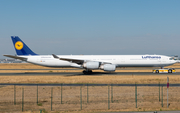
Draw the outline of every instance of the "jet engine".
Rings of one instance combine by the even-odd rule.
[[[98,62],[85,62],[85,64],[84,62],[82,66],[87,69],[99,69],[100,63]]]
[[[116,65],[110,64],[103,64],[100,66],[100,70],[101,69],[105,71],[115,71],[116,67]]]

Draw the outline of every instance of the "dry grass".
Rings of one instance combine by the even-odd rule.
[[[4,64],[0,64],[0,69],[48,69],[48,67],[45,67],[37,65],[26,63],[8,63],[10,64],[6,63]]]
[[[85,76],[87,75],[81,76],[47,76],[49,75],[43,76],[37,76],[33,75],[35,76],[0,76],[0,83],[85,83],[83,84],[90,83],[94,83],[117,84],[125,83],[126,84],[132,83],[134,84],[135,82],[139,84],[154,83],[166,83],[167,81],[167,77],[166,75],[156,76],[152,75],[147,76],[135,75],[130,76],[130,75],[125,76],[121,76],[117,75],[116,76],[112,75],[108,76],[109,75],[97,76]],[[170,83],[180,83],[180,76],[175,75],[171,75],[170,77],[169,75]]]

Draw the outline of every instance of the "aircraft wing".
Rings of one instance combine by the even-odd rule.
[[[83,64],[84,62],[84,60],[76,59],[64,58],[60,58],[54,54],[52,54],[54,58],[61,60],[67,61],[78,64]]]
[[[26,58],[17,56],[9,55],[2,55],[4,56],[16,59],[19,59],[25,61],[28,59]]]

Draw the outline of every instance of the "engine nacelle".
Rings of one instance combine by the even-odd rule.
[[[100,66],[100,70],[101,69],[105,71],[115,71],[116,69],[116,65],[110,64],[104,64]]]
[[[98,62],[85,62],[85,64],[84,62],[82,66],[85,68],[90,69],[99,69],[100,63]]]

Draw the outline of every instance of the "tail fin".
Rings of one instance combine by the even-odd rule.
[[[13,42],[17,55],[38,55],[32,51],[18,36],[11,36],[11,38]]]

